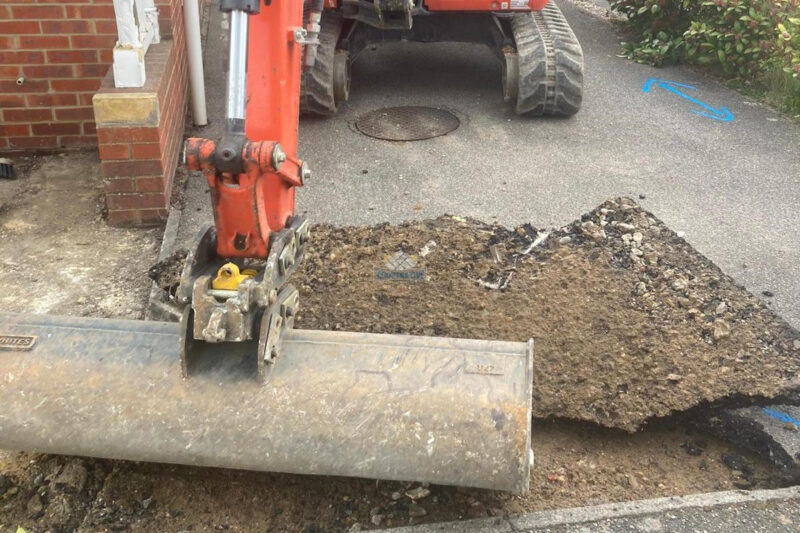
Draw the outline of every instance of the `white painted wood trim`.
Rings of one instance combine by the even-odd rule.
[[[118,39],[113,54],[113,68],[115,87],[120,88],[143,87],[146,81],[145,60],[145,55],[150,45],[160,42],[160,33],[158,21],[158,11],[154,4],[153,0],[113,0],[118,32]]]

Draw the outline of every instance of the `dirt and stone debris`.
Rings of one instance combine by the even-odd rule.
[[[535,338],[533,416],[570,418],[633,431],[652,418],[724,401],[784,397],[797,399],[800,366],[799,333],[657,219],[628,198],[611,199],[566,227],[547,233],[526,225],[511,229],[453,216],[395,226],[351,227],[315,226],[307,254],[293,282],[301,292],[301,307],[295,325],[300,328],[346,330],[522,341]],[[425,273],[424,282],[385,281],[376,278],[375,269],[386,269],[385,260],[399,251],[409,255]]]
[[[0,455],[0,469],[11,487],[0,491],[0,532],[22,526],[30,533],[78,530],[82,532],[119,531],[272,531],[334,533],[421,523],[506,515],[531,511],[710,491],[774,487],[776,483],[768,466],[755,455],[735,449],[723,441],[688,430],[669,421],[660,421],[635,434],[565,421],[534,421],[533,443],[537,461],[531,477],[531,492],[525,497],[490,491],[413,483],[275,474],[24,454]],[[703,448],[698,454],[688,454],[682,443],[703,439]],[[42,504],[42,513],[30,514],[29,503],[37,495]],[[77,476],[70,474],[70,483],[59,482],[65,471],[86,472]]]
[[[533,447],[537,456],[529,494],[523,497],[496,492],[411,483],[273,474],[0,452],[0,532],[21,526],[31,533],[50,531],[253,531],[341,532],[735,488],[768,488],[777,483],[769,467],[756,456],[669,420],[656,420],[634,433],[599,427],[596,423],[632,429],[651,416],[660,416],[696,403],[736,394],[768,395],[786,389],[786,380],[776,368],[781,364],[787,375],[795,369],[790,348],[798,349],[797,335],[651,216],[626,200],[614,200],[570,226],[547,234],[528,226],[509,230],[451,216],[423,223],[367,228],[317,227],[303,267],[293,281],[302,292],[300,326],[518,340],[536,337],[537,380],[534,404],[538,418],[553,415],[592,421],[534,420]],[[100,183],[86,155],[84,180],[62,170],[59,159],[44,159],[0,213],[0,258],[37,266],[37,277],[2,267],[5,310],[135,318],[142,316],[150,281],[145,275],[156,257],[157,235],[153,230],[122,230],[105,227],[100,210]],[[399,249],[410,255],[427,280],[418,282],[378,282],[374,273]],[[45,284],[39,280],[73,271],[73,277]],[[760,373],[755,370],[757,358],[772,358]]]
[[[160,289],[167,292],[170,296],[174,296],[176,290],[180,283],[181,276],[183,269],[185,260],[189,251],[185,248],[180,248],[162,260],[157,263],[148,270],[148,275],[156,284]]]

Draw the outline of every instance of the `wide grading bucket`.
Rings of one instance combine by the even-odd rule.
[[[0,314],[0,448],[96,457],[279,472],[418,481],[524,492],[529,486],[532,367],[532,341],[524,343],[306,330],[286,330],[281,352],[266,383],[258,382],[248,362],[257,345],[253,342],[210,345],[208,355],[188,378],[181,373],[179,325],[170,323]]]

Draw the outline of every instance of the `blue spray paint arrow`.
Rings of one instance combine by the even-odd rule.
[[[697,99],[690,96],[680,89],[696,90],[696,86],[693,86],[672,81],[650,78],[645,82],[642,91],[648,94],[653,86],[659,87],[675,94],[691,102],[705,110],[703,111],[693,109],[692,112],[700,116],[724,122],[731,122],[734,118],[733,114],[725,107],[717,109]]]

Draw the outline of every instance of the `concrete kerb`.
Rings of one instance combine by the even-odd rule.
[[[375,533],[430,533],[457,532],[473,533],[484,532],[520,532],[557,526],[584,525],[603,520],[638,517],[698,508],[706,509],[724,507],[740,504],[772,502],[800,498],[800,486],[781,489],[746,491],[728,491],[607,504],[593,506],[541,511],[500,518],[477,519],[457,522],[437,523],[380,530]]]

